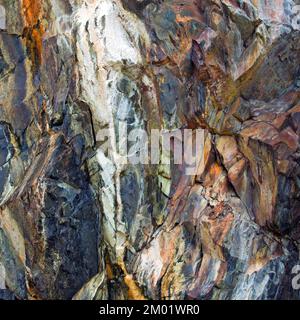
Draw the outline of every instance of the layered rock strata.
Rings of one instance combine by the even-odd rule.
[[[299,299],[300,291],[293,288],[293,268],[299,263],[300,219],[300,67],[300,2],[295,0],[94,0],[0,0],[0,262],[5,272],[5,289],[0,290],[0,298],[12,299]],[[186,175],[186,165],[163,165],[163,153],[158,164],[123,163],[118,147],[123,138],[119,128],[119,122],[127,124],[129,130],[138,129],[151,135],[151,130],[201,130],[204,143],[200,145],[189,139],[190,147],[198,150],[197,171],[192,175]],[[101,148],[102,142],[97,134],[107,129],[111,137],[108,155]]]

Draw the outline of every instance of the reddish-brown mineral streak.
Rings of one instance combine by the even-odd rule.
[[[299,299],[299,292],[292,287],[292,268],[299,263],[300,215],[300,124],[300,28],[295,22],[299,16],[300,3],[295,0],[194,0],[143,0],[21,0],[13,2],[0,0],[6,14],[5,27],[0,33],[0,261],[5,270],[6,290],[0,290],[0,297],[6,299],[232,299]],[[118,121],[127,122],[132,129],[144,129],[150,134],[151,129],[203,129],[204,148],[189,140],[190,147],[200,149],[197,173],[191,177],[185,174],[186,165],[123,165],[115,158],[100,152],[97,134],[100,129],[107,128],[114,132],[115,143],[119,141]]]

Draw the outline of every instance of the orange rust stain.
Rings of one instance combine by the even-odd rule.
[[[204,181],[204,186],[212,186],[219,178],[222,173],[222,167],[215,162],[210,167],[208,173],[205,178]]]
[[[124,282],[127,287],[127,292],[129,301],[130,300],[146,300],[141,291],[141,290],[136,283],[132,275],[128,273],[125,265],[123,261],[122,261],[117,265],[120,267],[124,274]],[[107,276],[108,280],[113,280],[115,277],[112,265],[111,264],[108,254],[105,258],[105,263]]]
[[[106,262],[105,267],[106,265],[106,271],[108,280],[110,280],[114,279],[113,269],[112,268],[109,260],[107,256],[106,258]]]
[[[127,291],[129,301],[130,300],[146,300],[146,299],[142,293],[141,289],[139,288],[131,274],[128,274],[126,267],[123,261],[122,260],[119,264],[119,266],[122,270],[125,276],[124,277],[124,282],[126,285],[128,289],[128,293]]]
[[[191,21],[194,21],[193,17],[183,16],[179,14],[176,14],[176,21],[179,23],[187,23]]]
[[[218,177],[221,174],[222,170],[222,168],[216,163],[215,163],[211,166],[210,170],[210,174],[213,176],[214,176]]]
[[[40,0],[22,0],[22,8],[24,16],[25,28],[24,32],[26,39],[26,44],[28,49],[29,49],[32,60],[35,63],[40,64],[42,59],[42,41],[43,35],[45,31],[43,27],[40,22],[42,15],[42,6]]]
[[[42,56],[42,38],[44,31],[42,27],[40,27],[40,28],[32,30],[32,37],[33,37],[36,50],[39,61],[41,62]]]
[[[124,278],[124,281],[128,288],[128,299],[131,300],[146,300],[144,296],[142,294],[140,289],[135,282],[132,276],[132,275],[127,274]]]
[[[26,26],[31,27],[37,24],[38,21],[41,15],[41,4],[39,0],[23,0],[22,4],[23,6],[23,10]]]

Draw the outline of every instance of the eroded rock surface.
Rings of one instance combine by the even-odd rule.
[[[299,263],[300,225],[300,67],[300,2],[295,0],[101,0],[0,0],[0,262],[6,272],[6,289],[0,290],[0,298],[9,299],[299,299],[300,291],[292,288],[292,268]],[[185,175],[185,165],[123,164],[118,153],[118,144],[122,137],[118,125],[119,121],[127,123],[129,128],[146,130],[150,134],[152,129],[201,129],[204,137],[204,146],[190,145],[201,150],[196,175]],[[108,130],[113,138],[110,147],[113,157],[101,151],[98,133],[102,128]]]

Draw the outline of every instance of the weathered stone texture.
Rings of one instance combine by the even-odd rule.
[[[296,23],[300,13],[299,0],[114,0],[0,0],[0,262],[6,270],[6,290],[0,290],[0,298],[11,299],[300,299],[300,292],[292,288],[292,268],[299,263],[300,235],[300,67],[300,25]],[[113,137],[110,149],[117,152],[117,144],[122,138],[117,121],[126,122],[130,128],[147,130],[156,129],[203,129],[204,141],[197,174],[188,177],[184,173],[185,165],[124,165],[117,156],[111,157],[100,151],[97,136],[100,129],[108,129]]]

